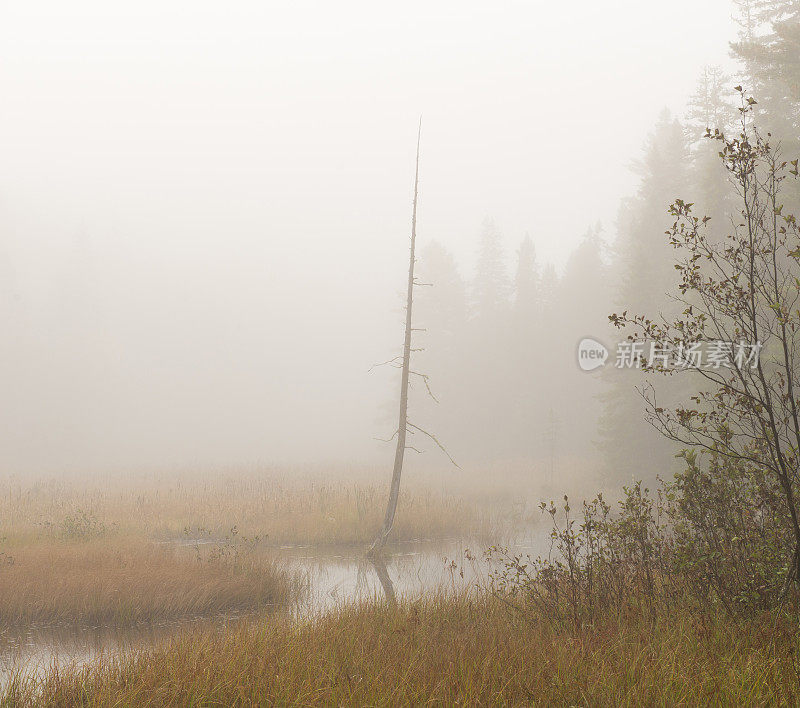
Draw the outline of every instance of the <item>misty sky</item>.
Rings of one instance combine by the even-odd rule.
[[[727,43],[736,35],[729,0],[650,2],[408,2],[404,3],[16,2],[0,0],[0,273],[15,342],[2,347],[5,470],[114,466],[391,457],[371,437],[392,432],[382,413],[393,394],[393,372],[366,374],[370,364],[393,355],[400,338],[400,292],[403,288],[417,119],[423,113],[420,240],[439,239],[455,253],[469,275],[482,218],[493,216],[511,253],[526,230],[532,234],[541,260],[562,264],[588,225],[602,219],[610,239],[620,198],[636,188],[629,166],[665,105],[680,114],[704,63],[729,65]]]

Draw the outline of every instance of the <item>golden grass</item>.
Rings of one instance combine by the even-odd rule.
[[[381,524],[386,494],[366,479],[329,481],[317,475],[261,472],[244,474],[105,477],[79,480],[44,479],[21,483],[5,480],[0,487],[0,625],[33,623],[118,626],[247,611],[295,599],[300,583],[276,565],[274,547],[288,545],[367,547]],[[432,540],[490,534],[487,512],[461,499],[418,488],[403,494],[391,539],[393,543],[421,539]],[[179,547],[174,541],[189,542],[189,547]],[[199,538],[208,545],[192,545]]]
[[[300,581],[288,576],[270,559],[214,553],[213,547],[205,548],[201,554],[171,546],[135,541],[96,539],[78,542],[50,541],[17,548],[0,569],[0,625],[46,624],[123,627],[149,622],[163,622],[184,618],[250,611],[296,599],[301,588]]]
[[[494,598],[440,597],[394,607],[378,604],[349,608],[299,624],[277,619],[257,624],[245,623],[230,633],[197,632],[181,636],[162,646],[126,658],[102,659],[84,668],[62,671],[53,668],[42,680],[17,676],[11,682],[3,699],[10,705],[94,706],[399,705],[419,704],[644,706],[649,705],[778,705],[798,702],[798,678],[793,659],[798,634],[786,631],[787,623],[773,617],[738,621],[706,616],[655,616],[635,612],[608,616],[579,631],[550,625],[545,617],[530,622]]]
[[[93,535],[92,523],[107,536],[139,537],[163,540],[191,536],[226,537],[234,526],[241,535],[260,538],[269,545],[366,545],[372,541],[381,523],[386,501],[386,490],[363,474],[355,480],[338,473],[309,475],[265,471],[260,473],[234,473],[214,475],[145,475],[74,480],[47,479],[23,484],[6,480],[0,484],[0,534],[7,536],[7,545],[44,537]],[[396,543],[421,539],[436,540],[470,535],[488,537],[492,531],[488,510],[459,496],[419,487],[403,489],[391,542]],[[82,532],[81,516],[89,519]]]

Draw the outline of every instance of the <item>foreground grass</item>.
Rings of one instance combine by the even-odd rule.
[[[297,597],[301,583],[286,574],[268,559],[236,555],[228,549],[204,549],[203,555],[170,546],[127,540],[96,539],[82,542],[46,541],[16,548],[0,570],[0,625],[19,626],[31,623],[44,624],[123,627],[132,625],[255,610],[266,606],[286,603]]]
[[[213,706],[278,704],[309,705],[455,704],[595,705],[734,705],[797,704],[798,675],[792,661],[798,640],[784,619],[771,617],[737,621],[704,615],[657,616],[633,611],[608,616],[583,629],[551,625],[546,618],[527,619],[491,596],[480,599],[439,597],[395,607],[376,604],[347,609],[299,624],[277,619],[257,626],[244,623],[231,633],[187,633],[166,645],[127,658],[103,659],[83,669],[52,671],[41,681],[16,676],[3,699],[8,705],[105,706]]]

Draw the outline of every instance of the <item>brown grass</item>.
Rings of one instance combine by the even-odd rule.
[[[162,622],[183,618],[249,611],[294,600],[300,590],[300,581],[289,577],[268,559],[224,555],[205,548],[202,556],[169,546],[135,541],[116,540],[112,543],[98,539],[78,542],[53,541],[17,548],[0,570],[0,625],[38,624],[128,626],[148,622]]]
[[[275,565],[275,545],[366,546],[381,525],[385,494],[363,480],[322,481],[318,476],[267,473],[212,476],[136,476],[79,480],[41,479],[23,484],[7,480],[0,485],[0,624],[19,625],[29,623],[121,626],[252,610],[292,600],[298,595],[299,583]],[[489,534],[488,514],[471,503],[418,488],[403,494],[392,542]],[[204,545],[192,545],[195,539],[206,541]],[[191,544],[180,548],[176,541]]]
[[[342,472],[327,475],[266,472],[210,475],[145,475],[87,480],[44,479],[23,485],[9,480],[0,484],[0,531],[12,545],[19,540],[80,535],[69,528],[85,516],[107,535],[130,536],[163,540],[191,536],[226,537],[234,526],[241,535],[260,538],[270,545],[368,545],[380,526],[386,501],[386,489],[362,474],[358,479],[347,479]],[[490,536],[492,529],[488,510],[457,495],[418,486],[403,489],[391,543],[421,539],[432,540],[467,536]]]
[[[161,647],[126,658],[104,659],[82,669],[52,671],[40,682],[19,676],[12,681],[4,700],[13,705],[94,706],[368,705],[477,704],[628,706],[659,705],[755,705],[797,703],[798,678],[792,657],[797,647],[797,633],[786,630],[788,623],[774,617],[735,621],[705,616],[652,616],[636,612],[606,617],[579,631],[550,624],[544,616],[532,623],[492,598],[436,598],[397,607],[370,605],[347,609],[300,624],[275,619],[258,625],[246,624],[227,634],[209,632],[186,634]]]

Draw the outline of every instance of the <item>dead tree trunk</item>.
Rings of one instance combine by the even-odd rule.
[[[383,524],[375,540],[368,551],[369,555],[377,554],[382,550],[392,529],[398,500],[405,451],[408,422],[408,396],[412,332],[412,316],[414,276],[417,208],[418,194],[420,137],[421,139],[421,118],[420,120],[417,144],[411,231],[411,238],[407,288],[405,331],[402,360],[399,418],[397,434],[397,444],[388,502]]]

